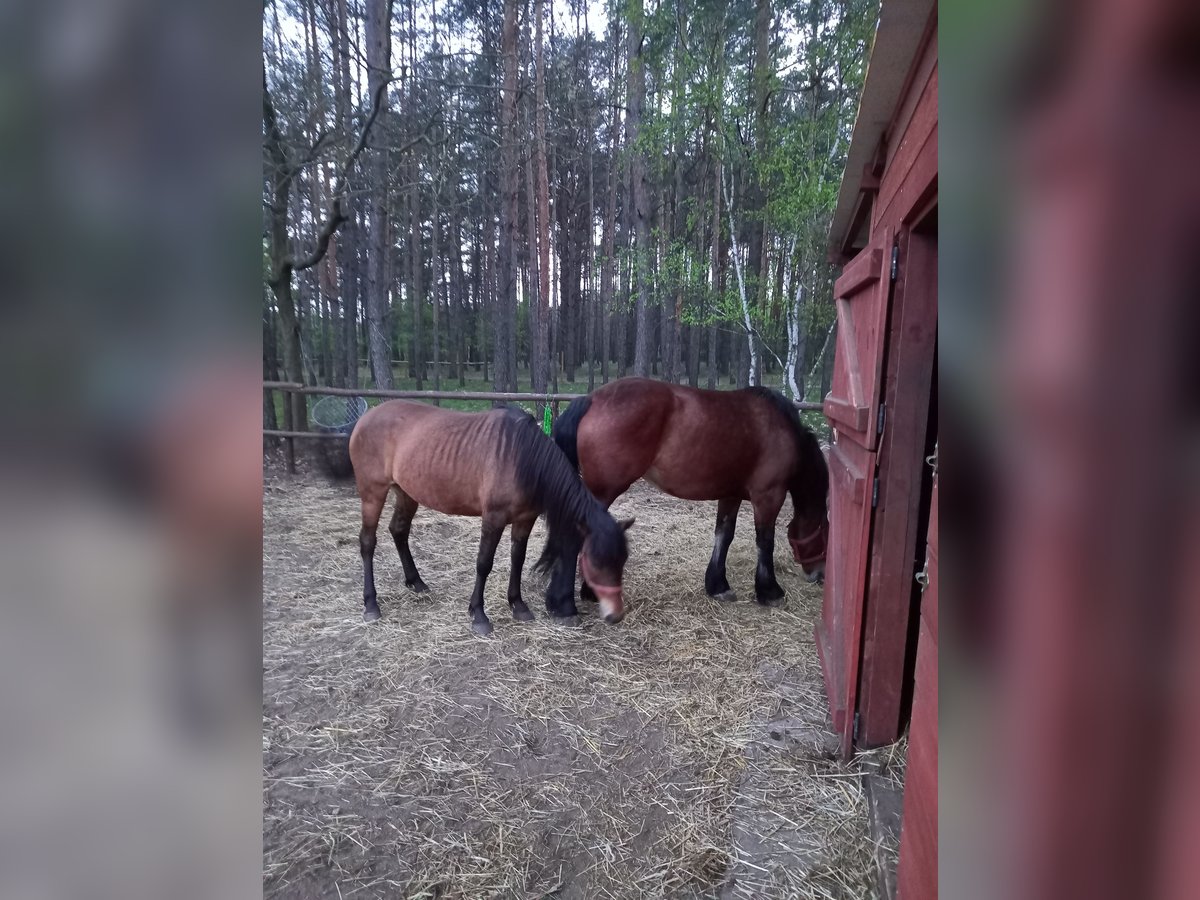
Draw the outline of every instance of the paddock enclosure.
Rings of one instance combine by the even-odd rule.
[[[264,480],[263,635],[264,893],[272,897],[867,897],[877,890],[877,849],[870,840],[862,767],[872,765],[898,783],[902,776],[903,743],[840,761],[812,635],[821,613],[822,588],[805,583],[799,568],[777,552],[778,578],[789,595],[784,609],[765,609],[753,602],[754,535],[747,507],[729,556],[729,579],[740,600],[723,605],[704,596],[703,575],[710,551],[716,504],[677,501],[640,482],[613,506],[615,516],[635,515],[625,580],[628,616],[616,627],[598,621],[593,604],[581,604],[582,628],[549,625],[542,600],[546,579],[531,572],[546,529],[540,520],[531,539],[524,597],[539,619],[528,626],[512,622],[506,603],[507,534],[497,553],[485,600],[497,630],[489,639],[470,633],[466,608],[474,573],[480,522],[421,509],[413,525],[411,548],[431,592],[418,598],[404,588],[399,559],[383,526],[375,558],[382,621],[363,624],[358,500],[352,485],[268,472]],[[786,515],[780,517],[778,546],[786,548]]]

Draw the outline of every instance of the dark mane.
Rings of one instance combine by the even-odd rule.
[[[556,547],[578,551],[584,539],[577,525],[585,523],[590,537],[589,554],[597,564],[620,569],[627,558],[627,546],[623,530],[588,490],[566,456],[549,436],[545,435],[532,417],[520,410],[509,410],[502,422],[502,446],[506,454],[511,454],[519,487],[546,515],[550,544]]]
[[[808,516],[824,514],[828,496],[828,468],[817,438],[800,418],[799,411],[793,403],[777,391],[761,386],[747,388],[752,393],[764,399],[772,406],[790,423],[798,460],[797,469],[791,487],[793,503],[797,516]]]

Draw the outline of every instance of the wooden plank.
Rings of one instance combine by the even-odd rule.
[[[937,149],[938,131],[936,126],[920,149],[911,167],[903,179],[896,186],[895,192],[889,199],[888,205],[879,209],[881,223],[892,225],[902,222],[912,222],[911,216],[936,190],[938,171]]]
[[[456,391],[412,391],[357,388],[340,388],[324,386],[311,386],[285,382],[263,381],[263,390],[282,390],[294,393],[312,395],[354,396],[405,399],[438,399],[523,401],[569,401],[585,395],[574,393],[540,393]]]
[[[884,433],[880,441],[878,463],[879,495],[871,541],[864,637],[865,648],[859,687],[860,747],[876,747],[895,741],[901,735],[906,662],[911,662],[910,624],[918,609],[913,600],[918,569],[913,560],[923,559],[924,529],[920,527],[923,482],[928,470],[924,459],[937,331],[937,250],[935,238],[906,231],[901,235],[899,271],[892,302],[884,390],[886,413]]]
[[[823,407],[823,412],[828,419],[856,432],[865,432],[869,421],[869,410],[867,406],[854,404],[836,399],[830,395],[826,397]]]
[[[921,99],[927,90],[930,78],[938,63],[937,40],[937,12],[936,4],[931,13],[903,86],[890,124],[887,129],[888,152],[885,165],[881,167],[881,171],[890,165],[895,154],[903,142],[903,137],[908,130]]]
[[[909,746],[899,860],[897,874],[897,900],[936,900],[938,888],[937,869],[938,844],[937,713],[938,708],[937,643],[923,624],[920,634],[916,677],[917,683]]]
[[[855,504],[862,505],[866,498],[867,475],[848,454],[843,443],[839,440],[832,447],[828,456],[830,483],[836,485],[850,497]]]
[[[836,729],[840,737],[842,758],[849,759],[854,749],[853,730],[861,636],[861,627],[867,552],[872,513],[868,483],[874,468],[874,453],[839,434],[830,452],[830,509],[831,535],[827,559],[827,574],[818,642],[824,658],[827,691]]]
[[[835,283],[834,292],[834,297],[838,299],[847,297],[857,292],[864,286],[879,279],[881,271],[882,253],[881,248],[864,249],[849,262]]]
[[[844,728],[846,713],[844,701],[845,695],[842,674],[842,667],[836,662],[838,651],[836,638],[828,624],[821,618],[814,627],[814,637],[829,702],[832,726],[835,733],[841,734]]]
[[[875,450],[878,438],[874,418],[878,410],[891,282],[887,272],[890,266],[894,229],[887,228],[874,236],[871,247],[862,251],[848,266],[840,281],[846,293],[836,300],[838,313],[837,346],[832,383],[825,401],[826,414],[840,422],[839,433],[845,433],[862,446]]]
[[[263,429],[263,437],[296,438],[333,439],[345,439],[348,435],[317,431],[296,431],[274,430]]]
[[[938,501],[937,478],[935,473],[932,501],[932,505],[927,546],[926,567],[927,584],[921,599],[921,615],[923,623],[928,627],[936,644],[938,637],[938,574],[937,505]]]
[[[308,395],[354,396],[401,399],[476,400],[486,400],[544,402],[556,402],[569,401],[587,395],[575,393],[542,393],[447,391],[413,391],[358,388],[340,388],[325,386],[312,386],[289,382],[265,381],[261,384],[264,390],[277,390]],[[792,401],[794,406],[801,411],[820,411],[824,406],[818,401]]]
[[[836,352],[846,379],[848,405],[852,408],[864,407],[864,390],[858,346],[859,338],[854,316],[851,311],[848,299],[843,297],[836,300],[838,326],[836,333]],[[862,431],[862,426],[858,426],[858,430]]]
[[[873,212],[873,230],[884,225],[898,225],[915,204],[929,182],[937,173],[938,77],[936,65],[930,74],[912,118],[883,176],[879,193]],[[899,197],[903,193],[907,200]]]

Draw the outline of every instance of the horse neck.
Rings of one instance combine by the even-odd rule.
[[[563,465],[549,465],[539,473],[539,491],[542,495],[541,500],[549,519],[560,520],[563,525],[569,524],[573,526],[579,524],[593,525],[598,513],[604,510],[586,488],[577,473],[563,460]]]
[[[828,470],[824,455],[818,448],[812,458],[802,458],[789,488],[796,517],[805,519],[822,518],[827,514],[828,492]]]

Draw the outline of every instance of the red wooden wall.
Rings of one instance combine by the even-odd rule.
[[[927,33],[893,123],[885,166],[872,215],[872,233],[897,232],[897,275],[892,297],[883,386],[885,421],[879,449],[879,481],[863,615],[861,665],[858,705],[860,720],[859,747],[879,746],[897,740],[904,728],[902,700],[911,631],[913,570],[924,543],[919,514],[937,330],[937,226],[930,227],[930,206],[936,203],[937,173],[937,37],[935,21]]]
[[[937,34],[935,9],[918,48],[878,156],[883,160],[867,246],[846,264],[835,288],[838,328],[833,379],[823,407],[835,434],[830,455],[832,536],[822,619],[816,633],[835,729],[841,734],[843,754],[896,741],[904,729],[914,653],[914,576],[923,547],[922,490],[929,491],[924,467],[935,366],[937,327]]]
[[[831,455],[831,538],[823,613],[816,635],[835,727],[841,736],[843,753],[896,741],[908,723],[910,740],[897,885],[900,898],[923,900],[937,897],[937,832],[938,806],[937,489],[935,476],[931,490],[924,456],[936,430],[933,398],[936,392],[938,100],[937,13],[935,6],[877,154],[877,187],[862,186],[874,193],[867,246],[847,263],[835,291],[839,330],[833,382],[824,407],[835,433]],[[914,591],[914,575],[924,557],[929,579],[923,593]],[[865,280],[882,258],[885,273],[874,282]],[[912,695],[911,720],[906,722],[905,697]]]
[[[921,606],[914,700],[910,728],[899,863],[897,873],[897,900],[936,900],[938,889],[937,869],[938,839],[938,568],[937,484],[935,476],[928,538],[926,566],[927,578]]]

